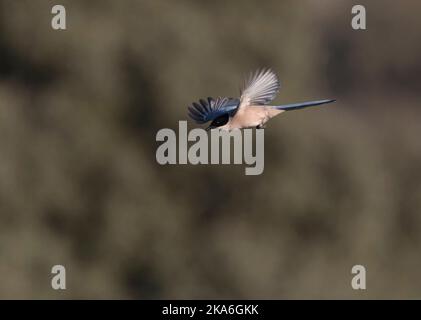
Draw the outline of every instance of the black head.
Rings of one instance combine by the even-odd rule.
[[[209,127],[205,130],[208,130],[223,126],[229,121],[229,114],[227,113],[220,116],[213,120]]]

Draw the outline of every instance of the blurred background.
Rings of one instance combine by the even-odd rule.
[[[421,298],[421,81],[420,2],[410,1],[265,0],[225,1],[162,0],[88,1],[0,0],[0,298],[121,298],[140,299],[163,298],[268,298],[272,299],[323,298]],[[237,96],[244,75],[261,67],[272,67],[280,77],[283,86],[276,104],[335,97],[339,102],[327,107],[289,113],[270,122],[265,133],[265,172],[260,176],[244,176],[244,166],[159,166],[155,159],[157,130],[164,128],[178,129],[178,121],[187,119],[186,107],[193,101],[209,96]],[[351,7],[362,3],[367,9],[367,31],[356,31],[351,28]],[[51,27],[51,7],[57,3],[66,6],[67,31],[54,31]],[[57,264],[66,266],[67,288],[64,292],[51,289],[51,267]],[[353,291],[351,268],[358,263],[367,268],[367,291]]]

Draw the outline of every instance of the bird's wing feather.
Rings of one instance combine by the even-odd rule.
[[[233,112],[237,109],[240,103],[239,99],[229,98],[223,98],[221,97],[214,99],[210,97],[205,100],[201,99],[198,103],[196,102],[192,103],[192,105],[188,107],[188,114],[195,122],[199,124],[203,124],[207,122],[212,121],[222,115]]]
[[[243,87],[241,91],[241,96],[240,98],[241,102],[239,108],[246,106],[255,105],[266,105],[276,97],[276,95],[280,88],[280,84],[279,80],[273,71],[269,69],[262,69],[249,76],[244,83]]]

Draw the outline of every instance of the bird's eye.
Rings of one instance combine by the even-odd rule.
[[[226,114],[215,119],[211,124],[212,127],[219,127],[224,125],[228,122],[229,118],[229,116],[230,115]]]

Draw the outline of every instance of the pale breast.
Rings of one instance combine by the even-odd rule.
[[[268,116],[268,114],[264,106],[251,106],[240,110],[233,117],[230,122],[230,126],[232,129],[243,128],[256,127],[262,124]]]

